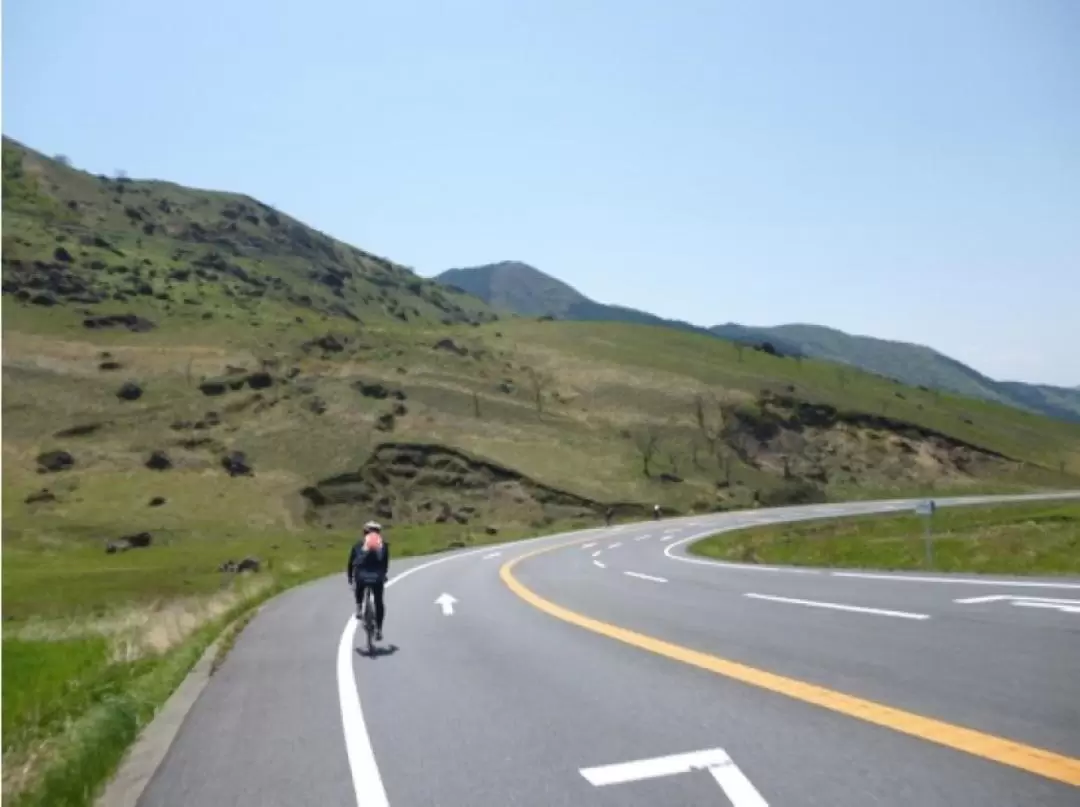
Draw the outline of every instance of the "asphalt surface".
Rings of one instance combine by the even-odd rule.
[[[663,520],[393,563],[385,639],[374,658],[364,654],[343,575],[295,589],[270,603],[248,627],[194,706],[139,805],[316,805],[416,807],[420,805],[825,805],[1069,805],[1080,804],[1080,580],[812,571],[713,563],[683,554],[693,537],[740,526],[831,514],[910,509],[911,501],[792,508]],[[852,695],[872,702],[863,718],[776,690],[809,684],[828,689],[835,704]],[[709,654],[729,675],[634,645],[620,629],[664,641],[670,655]],[[1049,774],[1030,771],[1039,748],[1054,753]],[[512,589],[507,578],[563,612],[552,614]],[[964,752],[959,726],[979,733]],[[450,615],[436,602],[444,593],[454,598]],[[1003,738],[1015,744],[994,760]],[[918,716],[944,721],[926,728]]]

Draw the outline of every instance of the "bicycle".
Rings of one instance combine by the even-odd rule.
[[[372,588],[369,585],[365,590],[361,613],[361,620],[363,624],[366,636],[367,651],[370,656],[374,651],[374,638],[376,630],[376,619]]]

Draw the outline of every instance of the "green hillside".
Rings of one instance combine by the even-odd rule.
[[[96,176],[65,166],[5,137],[3,143],[3,252],[4,294],[41,308],[63,305],[118,305],[150,318],[197,324],[229,320],[250,325],[272,324],[283,327],[331,318],[357,323],[393,320],[400,322],[481,322],[495,318],[488,308],[470,295],[453,292],[387,260],[335,240],[262,203],[242,195],[192,189],[165,182]]]
[[[914,385],[920,385],[999,402],[1058,418],[1080,421],[1080,392],[1074,389],[1024,383],[996,381],[951,358],[925,346],[864,336],[857,336],[817,325],[794,324],[763,328],[748,327],[731,323],[712,328],[712,332],[724,338],[751,341],[770,340],[780,349],[851,365]]]
[[[5,140],[3,218],[3,417],[4,803],[82,804],[220,628],[278,589],[339,569],[358,525],[373,516],[386,522],[399,556],[600,523],[609,507],[617,518],[638,518],[657,502],[669,514],[859,497],[1080,487],[1080,427],[995,403],[922,390],[830,362],[782,357],[665,324],[503,318],[478,298],[418,277],[404,267],[338,242],[248,197],[168,184],[90,176]]]
[[[757,328],[730,322],[707,329],[682,321],[665,319],[639,310],[595,302],[568,285],[528,265],[517,262],[506,262],[450,271],[438,275],[434,280],[469,292],[500,311],[531,316],[551,316],[567,320],[625,322],[662,326],[752,344],[768,343],[787,356],[802,355],[844,364],[911,384],[997,402],[1053,417],[1080,422],[1080,390],[1016,382],[998,382],[926,346],[853,335],[824,326],[796,324]]]

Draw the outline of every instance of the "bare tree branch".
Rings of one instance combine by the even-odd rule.
[[[651,463],[655,456],[659,446],[659,436],[652,424],[643,424],[633,431],[633,441],[643,462],[643,472],[646,477],[651,477]]]
[[[543,415],[543,397],[545,392],[551,383],[551,378],[545,373],[538,371],[533,367],[526,368],[534,394],[534,402],[538,415]]]

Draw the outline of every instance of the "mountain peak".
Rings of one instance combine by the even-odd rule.
[[[587,298],[572,287],[524,262],[509,260],[475,267],[450,269],[433,278],[440,283],[457,287],[483,300],[493,307],[525,315],[536,316],[546,315],[565,316],[575,304],[587,302]]]

